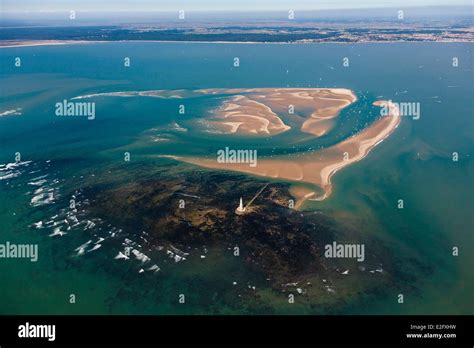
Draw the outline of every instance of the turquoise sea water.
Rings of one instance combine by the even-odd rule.
[[[367,301],[358,298],[342,309],[342,313],[375,314],[470,314],[474,313],[473,228],[472,210],[474,197],[473,169],[474,141],[473,100],[473,45],[469,43],[431,43],[266,45],[179,43],[92,43],[83,45],[25,47],[1,49],[1,112],[20,108],[21,115],[0,117],[0,164],[13,163],[18,151],[24,164],[0,171],[0,242],[38,243],[40,252],[39,261],[0,259],[0,313],[124,313],[128,314],[215,313],[258,313],[259,309],[228,305],[232,280],[222,270],[233,270],[234,278],[254,284],[260,282],[244,272],[240,262],[211,250],[197,272],[199,253],[180,263],[162,261],[160,275],[139,274],[134,265],[114,260],[116,249],[106,244],[96,251],[78,255],[76,248],[91,239],[93,244],[102,235],[92,228],[73,229],[64,236],[48,236],[52,231],[31,226],[38,221],[49,221],[67,207],[68,198],[93,178],[113,174],[125,151],[130,152],[135,165],[159,166],[160,162],[149,155],[166,154],[210,155],[223,146],[253,146],[263,155],[291,153],[333,144],[361,129],[377,116],[378,109],[370,105],[376,99],[421,103],[421,117],[418,121],[405,116],[396,132],[360,162],[339,172],[333,179],[334,192],[328,200],[307,204],[306,210],[319,210],[362,234],[373,235],[388,245],[400,267],[409,259],[420,266],[403,272],[413,274],[411,279],[400,279],[400,287],[407,289],[404,305],[397,304],[395,288]],[[96,119],[54,116],[55,103],[77,96],[104,92],[212,88],[252,88],[256,87],[340,87],[353,89],[359,101],[342,112],[335,131],[320,139],[298,139],[291,133],[268,139],[239,139],[198,133],[192,120],[203,118],[214,101],[208,98],[186,100],[186,116],[178,113],[180,101],[141,97],[96,97]],[[290,310],[270,302],[274,313],[313,313],[313,309],[302,307]],[[176,299],[179,293],[189,294],[187,307],[178,305]],[[171,142],[153,142],[153,137],[165,135]],[[174,129],[173,122],[190,130],[184,133]],[[123,67],[123,57],[131,57],[131,67]],[[77,295],[76,305],[68,302],[70,293]],[[240,68],[233,67],[233,57],[240,57]],[[405,209],[397,210],[397,201],[404,199]],[[43,193],[54,193],[50,202],[47,196],[35,201]],[[341,66],[344,56],[350,59],[349,67]],[[14,67],[15,57],[21,57],[21,67]],[[452,257],[453,246],[459,247],[459,256]],[[459,153],[459,161],[452,162],[452,152]],[[453,56],[459,59],[459,67],[452,67]],[[132,173],[122,181],[134,180]]]

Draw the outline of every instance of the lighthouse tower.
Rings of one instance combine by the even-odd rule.
[[[243,205],[243,201],[241,196],[240,201],[240,203],[238,207],[236,209],[236,213],[239,214],[243,214],[245,211],[245,207]]]

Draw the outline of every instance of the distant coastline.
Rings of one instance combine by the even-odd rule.
[[[364,41],[352,42],[330,41],[316,42],[310,41],[298,42],[277,42],[255,41],[202,41],[158,40],[101,40],[26,40],[22,41],[18,40],[13,41],[8,40],[4,41],[0,41],[0,49],[5,48],[31,47],[38,46],[50,46],[71,45],[80,44],[103,43],[131,43],[135,42],[140,43],[165,43],[208,44],[263,44],[280,45],[284,44],[289,45],[325,44],[374,44],[405,43],[409,44],[414,43],[463,43],[474,42],[473,40],[429,41],[406,41],[402,40],[384,41]]]

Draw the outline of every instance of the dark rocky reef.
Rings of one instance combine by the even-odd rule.
[[[343,223],[344,215],[337,220],[320,211],[299,211],[289,207],[289,201],[293,199],[289,191],[289,185],[240,174],[199,169],[192,166],[139,166],[119,168],[109,171],[110,175],[99,177],[85,189],[85,196],[90,198],[90,214],[124,230],[125,234],[134,240],[140,240],[141,248],[146,251],[177,250],[189,253],[185,266],[179,267],[189,271],[186,281],[191,283],[208,282],[205,288],[221,289],[223,296],[236,306],[254,303],[253,311],[268,306],[275,308],[284,308],[289,293],[297,294],[310,313],[335,313],[360,301],[370,301],[399,286],[397,279],[404,279],[393,269],[397,260],[384,243],[362,230]],[[353,259],[329,259],[324,256],[324,246],[335,242],[342,243],[363,243],[366,248],[365,261],[360,263]],[[245,205],[261,191],[244,214],[237,214],[236,209],[242,196]],[[204,247],[214,250],[211,263],[204,263],[199,257]],[[239,276],[239,283],[258,284],[242,292],[231,284]],[[226,262],[230,258],[239,264],[239,275],[229,273],[237,270]],[[234,259],[232,254],[235,247],[239,248],[239,259]],[[235,296],[245,296],[245,302],[234,302]],[[147,238],[142,238],[144,230]]]
[[[305,213],[289,208],[288,203],[292,199],[286,184],[270,183],[246,210],[246,214],[238,215],[235,211],[241,196],[247,204],[268,182],[244,176],[231,174],[221,174],[199,171],[176,177],[161,177],[154,180],[147,180],[98,191],[91,204],[94,213],[122,228],[130,230],[148,231],[148,243],[157,245],[169,243],[179,248],[199,247],[203,245],[214,246],[239,247],[240,254],[250,267],[281,283],[305,274],[325,271],[325,263],[322,257],[324,244],[334,241],[334,231],[329,220],[317,212]]]

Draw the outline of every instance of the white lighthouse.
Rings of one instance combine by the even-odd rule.
[[[239,214],[243,214],[245,211],[245,207],[243,205],[243,201],[241,196],[240,201],[240,203],[238,207],[236,209],[236,213]]]

